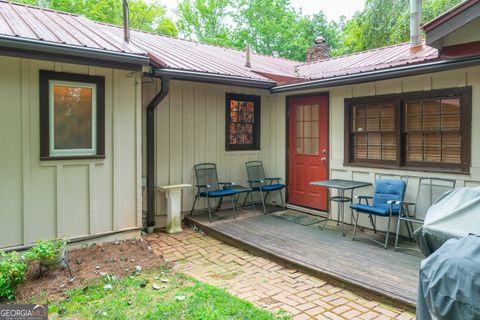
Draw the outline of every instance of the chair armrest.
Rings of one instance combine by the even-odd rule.
[[[261,185],[265,182],[262,180],[247,180],[247,182],[251,185],[249,186],[254,186],[256,184]]]
[[[279,177],[269,177],[264,179],[267,181],[270,181],[270,185],[271,183],[272,185],[275,180],[278,184],[280,182],[281,178]]]
[[[396,201],[396,204],[407,206],[415,206],[416,204],[417,203],[402,201]]]
[[[371,196],[362,196],[358,195],[360,196],[356,196],[354,197],[358,200],[358,204],[361,204],[362,200],[366,200],[365,201],[368,206],[368,203],[369,205],[368,200],[372,200],[374,198]]]
[[[218,184],[223,186],[223,188],[227,188],[232,186],[236,184],[232,182],[218,182]]]
[[[208,185],[196,185],[197,188],[209,188],[212,186]]]

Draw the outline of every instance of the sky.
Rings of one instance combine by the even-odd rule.
[[[352,17],[355,12],[362,9],[365,3],[365,0],[291,0],[292,5],[297,9],[302,9],[303,14],[312,14],[322,10],[329,20],[337,20],[340,16],[344,15],[348,18]],[[167,7],[171,14],[172,10],[176,8],[178,0],[162,0],[159,2]]]

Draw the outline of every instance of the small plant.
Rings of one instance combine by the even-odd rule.
[[[34,256],[38,259],[43,260],[53,259],[63,252],[66,242],[64,239],[55,239],[53,240],[46,240],[48,241],[43,240],[36,243],[34,247],[32,247],[31,251]]]
[[[62,266],[62,262],[64,254],[65,244],[66,246],[66,240],[62,239],[55,239],[46,241],[44,240],[37,242],[34,247],[31,248],[31,253],[27,254],[27,259],[38,259],[43,268],[47,270],[51,270],[58,269]]]
[[[0,300],[11,300],[15,298],[15,290],[16,286],[23,282],[25,278],[25,274],[27,269],[27,264],[25,260],[21,258],[17,252],[11,252],[7,253],[0,250]]]

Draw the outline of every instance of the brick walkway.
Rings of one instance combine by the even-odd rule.
[[[347,290],[330,285],[326,282],[293,269],[289,269],[269,260],[252,255],[247,252],[225,244],[211,237],[193,231],[185,227],[183,233],[175,235],[168,235],[164,233],[158,233],[147,236],[155,253],[163,255],[169,262],[175,262],[175,270],[182,272],[208,284],[223,288],[232,294],[274,312],[282,310],[290,314],[296,319],[403,319],[415,319],[413,314],[363,298]]]

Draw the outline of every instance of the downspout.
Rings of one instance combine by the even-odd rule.
[[[146,125],[147,135],[146,139],[147,141],[147,230],[149,233],[153,232],[153,228],[155,225],[155,156],[155,111],[160,102],[169,94],[170,78],[162,76],[160,77],[161,83],[161,89],[150,102],[147,107]]]

